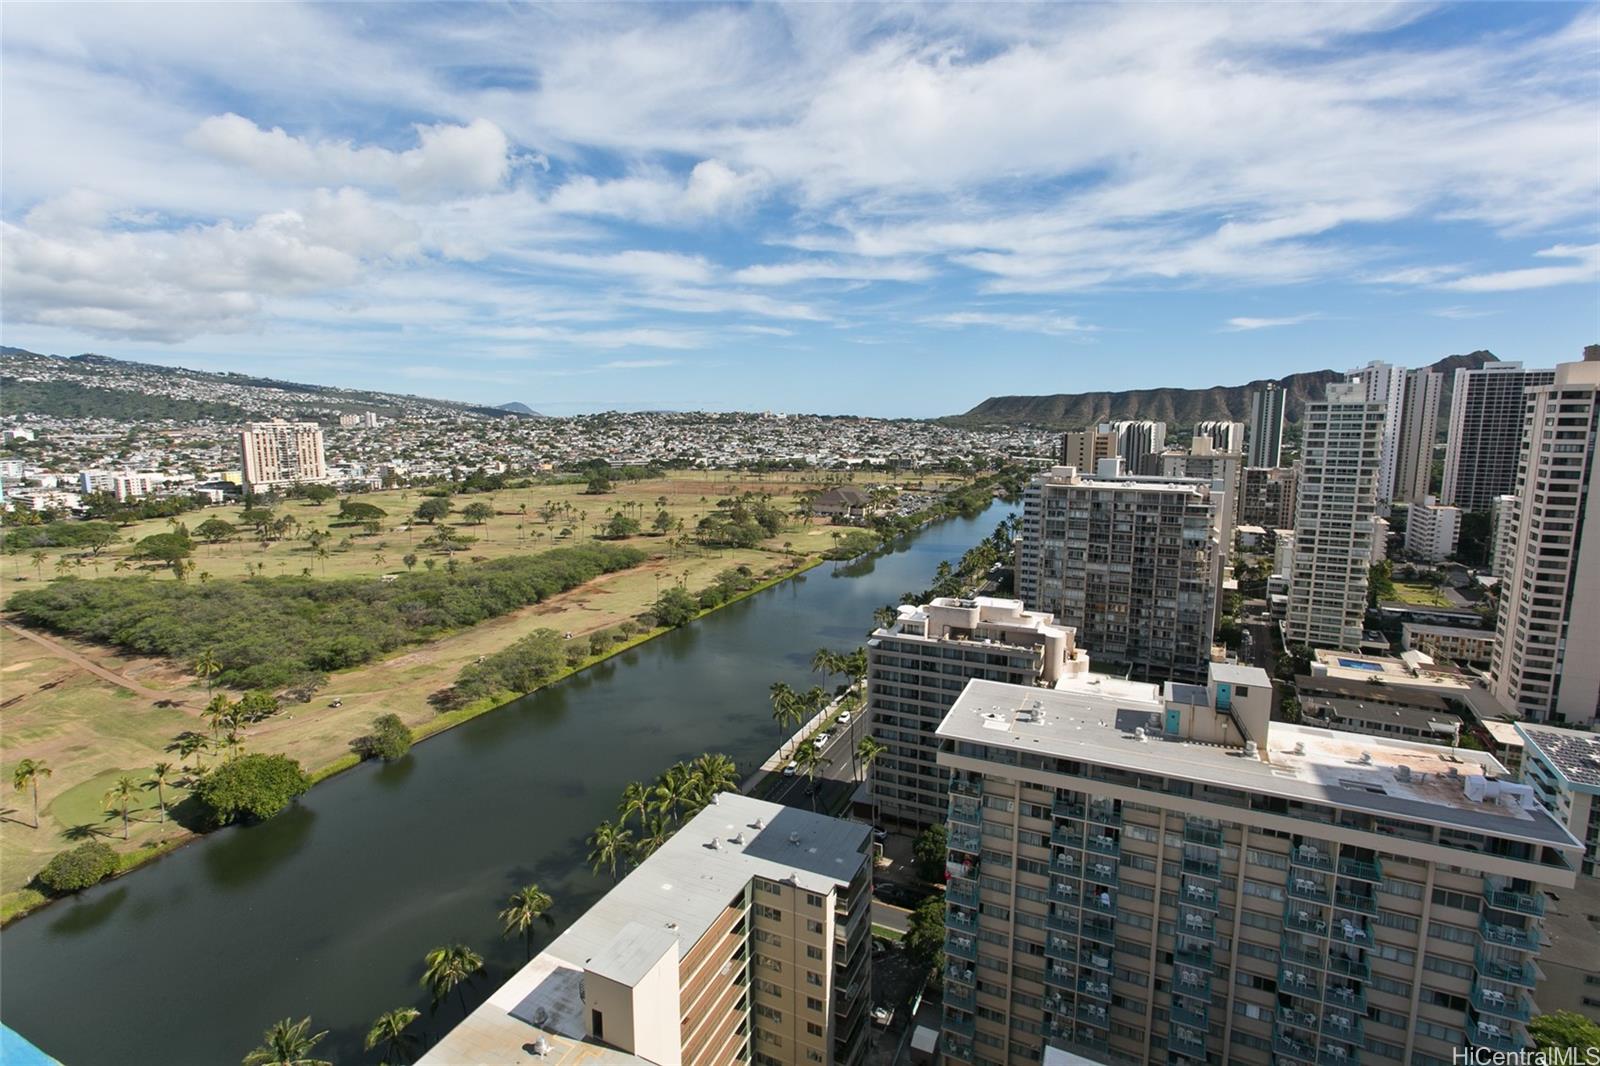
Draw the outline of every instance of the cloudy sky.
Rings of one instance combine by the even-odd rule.
[[[520,400],[549,413],[653,407],[934,415],[964,410],[988,394],[1226,383],[1378,358],[1415,365],[1476,347],[1547,366],[1600,339],[1600,8],[1562,5],[875,6],[134,5],[7,3],[3,8],[3,337],[7,344],[493,402]]]

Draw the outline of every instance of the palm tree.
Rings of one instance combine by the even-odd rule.
[[[607,868],[615,879],[618,862],[628,855],[632,833],[626,828],[604,820],[587,840],[591,848],[588,858],[594,873],[598,873],[601,868]]]
[[[221,663],[215,657],[211,649],[207,648],[196,659],[194,666],[194,673],[208,684],[208,694],[213,690],[215,677],[222,669]]]
[[[886,746],[878,742],[872,736],[866,736],[861,739],[856,746],[855,753],[859,768],[860,775],[863,780],[868,776],[871,766],[882,753],[886,750]]]
[[[143,785],[147,789],[155,789],[158,794],[158,802],[160,809],[160,822],[164,824],[166,811],[164,799],[164,787],[169,783],[175,769],[171,763],[163,761],[153,765],[151,778]]]
[[[191,730],[186,730],[167,745],[165,750],[176,753],[182,759],[187,759],[192,755],[196,756],[196,768],[201,764],[199,758],[210,745],[206,737],[201,733]]]
[[[213,697],[206,707],[201,711],[202,717],[207,719],[211,726],[214,742],[218,739],[221,724],[227,719],[232,710],[232,704],[225,695],[219,695]]]
[[[686,767],[681,763],[675,763],[659,777],[653,790],[653,798],[656,809],[676,823],[682,815],[684,806],[691,796],[693,789],[693,783]]]
[[[241,1066],[332,1066],[328,1061],[312,1057],[312,1050],[327,1034],[326,1030],[313,1034],[309,1033],[311,1019],[307,1017],[295,1023],[286,1017],[276,1023],[264,1033],[262,1045],[245,1056]]]
[[[46,552],[39,550],[35,550],[30,555],[30,559],[36,569],[36,573],[42,580],[42,566],[48,557]]]
[[[738,781],[736,764],[727,756],[720,753],[706,753],[696,758],[690,765],[690,770],[706,802],[719,793],[737,790]]]
[[[484,970],[483,958],[464,945],[458,944],[433,950],[425,956],[425,971],[421,984],[431,992],[433,1008],[453,990],[458,994],[459,1001],[464,1017],[467,1011],[464,995],[465,985]]]
[[[787,735],[786,730],[800,721],[800,712],[797,695],[790,686],[782,682],[774,682],[769,689],[772,708],[772,717],[780,730],[780,735]],[[780,745],[781,756],[784,745]]]
[[[509,937],[518,932],[524,936],[527,958],[532,959],[532,930],[535,922],[542,919],[548,926],[554,924],[547,912],[553,905],[553,899],[540,889],[536,883],[530,883],[512,894],[505,909],[500,912],[499,917],[503,924],[503,936]]]
[[[672,834],[672,830],[667,819],[659,814],[650,818],[642,829],[640,837],[634,850],[638,860],[642,861],[661,847]]]
[[[626,824],[630,817],[636,814],[642,826],[651,804],[650,790],[642,782],[630,782],[623,790],[618,809],[619,824]]]
[[[124,840],[129,839],[129,808],[138,791],[138,786],[130,776],[124,775],[118,779],[111,789],[107,791],[104,797],[104,808],[109,811],[120,811],[124,829]]]
[[[409,1007],[402,1007],[385,1012],[377,1018],[367,1033],[364,1042],[364,1050],[371,1051],[380,1045],[384,1046],[383,1060],[397,1064],[407,1062],[411,1056],[413,1047],[419,1043],[418,1038],[404,1030],[421,1015],[419,1010]]]
[[[810,664],[813,671],[827,675],[831,675],[843,672],[843,656],[827,648],[817,649],[812,658]]]
[[[33,828],[38,829],[40,824],[39,818],[38,781],[41,777],[48,778],[54,771],[42,760],[24,758],[16,766],[13,773],[13,788],[19,792],[31,787],[33,798],[34,815]]]
[[[832,760],[822,754],[821,748],[814,744],[802,744],[795,754],[795,760],[811,786],[811,794],[813,811],[816,807],[815,775],[818,770],[831,764]]]

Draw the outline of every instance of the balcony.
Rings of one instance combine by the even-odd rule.
[[[1521,950],[1537,950],[1540,945],[1540,938],[1535,927],[1518,927],[1493,923],[1485,916],[1480,921],[1480,933],[1486,942],[1499,946],[1511,947]]]
[[[1486,879],[1483,898],[1492,909],[1510,912],[1533,917],[1541,917],[1545,914],[1546,896],[1543,892],[1531,893],[1506,890],[1498,887],[1492,880]]]
[[[1363,919],[1359,920],[1354,920],[1342,917],[1333,929],[1333,936],[1346,942],[1365,946],[1371,943],[1371,937],[1367,922]]]
[[[1061,826],[1056,826],[1051,833],[1050,841],[1053,845],[1074,848],[1082,848],[1082,835],[1075,827]]]
[[[1317,879],[1301,876],[1294,876],[1288,879],[1286,886],[1287,894],[1292,897],[1319,903],[1329,903],[1330,897],[1326,885]]]
[[[1081,995],[1109,1003],[1111,999],[1111,995],[1108,981],[1086,978],[1077,984],[1077,990]]]
[[[1085,840],[1085,847],[1091,852],[1101,855],[1118,856],[1120,849],[1120,842],[1116,836],[1090,833]]]
[[[1479,987],[1473,990],[1470,999],[1473,1006],[1479,1013],[1526,1023],[1531,1018],[1531,1007],[1526,997],[1516,991],[1506,991],[1490,988]]]
[[[950,985],[944,989],[943,1002],[946,1007],[954,1007],[969,1012],[974,1012],[976,1005],[975,992],[970,986]]]
[[[1109,1026],[1108,1011],[1106,1007],[1091,1003],[1080,1003],[1074,1015],[1078,1022],[1084,1023],[1104,1028]]]
[[[947,1010],[943,1019],[943,1030],[947,1033],[953,1033],[971,1039],[975,1034],[975,1020],[971,1015]]]
[[[1047,937],[1045,948],[1045,954],[1047,958],[1064,962],[1076,962],[1078,954],[1077,942],[1070,938],[1055,936]]]
[[[977,908],[979,901],[979,892],[977,886],[968,880],[961,882],[954,882],[947,886],[945,896],[947,903],[973,908]]]
[[[1113,966],[1110,952],[1101,953],[1092,947],[1085,947],[1080,954],[1080,966],[1095,972],[1109,975],[1113,974]]]
[[[1184,965],[1198,968],[1208,971],[1213,968],[1213,956],[1210,947],[1195,944],[1183,944],[1178,947],[1174,954],[1175,961]]]
[[[972,937],[952,935],[947,937],[945,944],[945,949],[947,956],[964,959],[975,962],[977,958],[976,942]]]
[[[1370,980],[1371,976],[1370,965],[1366,962],[1345,954],[1335,949],[1330,954],[1327,964],[1327,969],[1332,973],[1362,981]]]
[[[1337,907],[1363,914],[1375,916],[1378,910],[1376,899],[1371,894],[1348,891],[1341,888],[1336,890],[1334,902]]]
[[[1195,1009],[1184,1005],[1174,1000],[1169,1011],[1170,1018],[1174,1025],[1182,1025],[1198,1029],[1202,1032],[1206,1031],[1208,1023],[1207,1011],[1203,1009]]]
[[[1122,813],[1109,803],[1093,802],[1088,805],[1088,820],[1094,823],[1116,827],[1122,825]]]
[[[980,863],[973,861],[960,862],[951,860],[946,862],[947,891],[952,884],[964,883],[969,884],[975,892],[978,888],[977,883],[980,867]]]
[[[1290,965],[1282,965],[1278,973],[1278,989],[1280,993],[1290,994],[1314,1000],[1320,999],[1320,982],[1316,974],[1302,970]]]
[[[953,775],[950,782],[949,791],[955,794],[980,798],[983,794],[982,778],[965,778],[958,775]]]
[[[939,1045],[945,1055],[952,1059],[964,1062],[973,1062],[973,1046],[972,1041],[952,1034],[946,1034],[941,1037]]]
[[[1080,801],[1057,798],[1052,805],[1052,812],[1055,817],[1082,819],[1086,816],[1086,806]]]
[[[1191,911],[1181,907],[1177,929],[1188,937],[1215,942],[1216,936],[1212,915],[1199,911]]]
[[[1284,922],[1285,928],[1291,929],[1321,937],[1327,936],[1328,930],[1328,923],[1322,920],[1313,912],[1305,910],[1297,910],[1285,913]]]
[[[1286,1008],[1277,1010],[1276,1017],[1279,1026],[1299,1028],[1314,1034],[1320,1022],[1320,1016],[1318,1012],[1304,1011],[1298,1011]]]
[[[1184,832],[1184,840],[1188,843],[1219,850],[1223,844],[1223,834],[1221,828],[1191,821],[1185,823]]]
[[[976,933],[978,926],[978,917],[974,914],[964,914],[953,908],[948,908],[946,912],[946,923],[947,928],[967,933]]]
[[[1475,968],[1479,974],[1500,982],[1531,989],[1536,987],[1541,975],[1531,960],[1526,962],[1514,962],[1496,956],[1491,952],[1481,947],[1475,951],[1474,958]]]
[[[1348,1048],[1336,1043],[1324,1043],[1318,1053],[1317,1062],[1322,1066],[1359,1066],[1360,1056],[1359,1050],[1355,1048]]]
[[[1181,902],[1191,906],[1195,906],[1214,911],[1218,910],[1218,893],[1186,878],[1182,882]]]
[[[1075,988],[1075,980],[1071,967],[1056,965],[1047,965],[1045,969],[1045,981],[1048,986],[1068,990]]]
[[[1183,1056],[1204,1061],[1207,1057],[1204,1031],[1181,1027],[1174,1027],[1168,1039],[1168,1047],[1170,1051]]]
[[[1330,983],[1323,1001],[1327,1004],[1360,1014],[1365,1013],[1366,1003],[1365,993],[1358,987],[1346,984]]]
[[[952,963],[946,965],[945,974],[947,981],[962,983],[972,985],[975,979],[974,968]]]
[[[1109,882],[1116,879],[1118,871],[1118,861],[1115,857],[1101,856],[1095,856],[1085,866],[1084,875],[1105,882]]]
[[[1046,916],[1045,923],[1047,929],[1076,936],[1079,928],[1078,918],[1075,912],[1053,911]]]
[[[1340,857],[1338,864],[1338,871],[1340,876],[1373,883],[1381,883],[1383,879],[1381,864],[1375,859],[1360,859],[1348,857]]]
[[[1220,866],[1217,861],[1200,857],[1201,856],[1185,854],[1182,863],[1182,869],[1185,873],[1215,881],[1220,880]]]
[[[1115,937],[1114,932],[1115,923],[1110,920],[1095,918],[1085,918],[1080,924],[1080,936],[1092,940],[1108,945],[1114,944]]]
[[[1340,1010],[1327,1010],[1323,1016],[1323,1035],[1342,1041],[1360,1045],[1364,1040],[1364,1026],[1362,1018]]]
[[[974,830],[962,828],[951,831],[948,837],[948,844],[951,851],[974,855],[980,854],[981,848],[981,834]]]
[[[952,797],[948,816],[950,821],[962,823],[981,828],[982,820],[981,805],[975,802],[967,801]]]
[[[1297,1061],[1312,1063],[1316,1062],[1316,1050],[1313,1045],[1280,1034],[1274,1039],[1272,1047],[1275,1054]]]
[[[1329,873],[1333,872],[1333,865],[1331,853],[1323,848],[1307,844],[1302,844],[1291,849],[1290,860],[1292,866],[1303,867]]]
[[[1522,1029],[1515,1022],[1503,1025],[1488,1021],[1480,1021],[1467,1027],[1467,1040],[1472,1045],[1503,1052],[1518,1052],[1530,1047],[1531,1043]]]
[[[1319,969],[1324,967],[1324,957],[1320,950],[1306,945],[1286,934],[1280,941],[1280,957],[1286,961]]]

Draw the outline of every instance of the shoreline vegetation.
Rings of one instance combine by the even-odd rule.
[[[420,742],[500,708],[721,609],[783,583],[829,561],[850,561],[889,548],[894,542],[938,521],[975,512],[998,496],[1015,494],[1017,474],[1004,471],[978,477],[914,516],[896,516],[868,527],[840,527],[832,532],[834,545],[818,553],[784,550],[785,557],[796,564],[755,576],[745,566],[736,587],[729,587],[734,571],[723,571],[718,582],[697,594],[676,587],[665,590],[658,598],[658,608],[671,598],[677,601],[678,612],[671,618],[640,616],[654,623],[625,633],[613,633],[607,645],[580,656],[567,653],[559,664],[552,664],[528,690],[500,689],[483,693],[453,705],[431,699],[439,713],[412,728],[413,740]],[[197,830],[147,843],[134,851],[117,853],[117,865],[105,878],[112,881],[209,834]],[[24,887],[0,895],[0,928],[74,893],[47,894],[39,889],[36,878]],[[352,751],[305,771],[311,788],[366,761],[360,751]],[[643,562],[646,553],[614,544],[598,544],[591,547],[614,550],[613,560],[632,553],[639,558],[589,576],[586,580]],[[585,548],[552,548],[527,558],[536,561],[552,555],[581,554]],[[402,641],[361,661],[386,657],[423,641]],[[539,630],[495,654],[506,654],[515,646],[550,630]],[[33,591],[34,598],[46,598],[51,586]],[[206,680],[214,682],[221,670],[213,668]],[[447,627],[425,639],[437,638],[451,631]],[[85,604],[73,601],[68,609],[81,610]]]

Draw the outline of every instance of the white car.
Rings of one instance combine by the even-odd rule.
[[[844,711],[837,718],[837,724],[841,726],[848,725],[852,719],[852,712],[848,711]]]
[[[813,741],[814,747],[820,750],[824,748],[831,739],[831,734],[827,732],[817,734]]]
[[[783,776],[794,776],[798,770],[798,763],[794,761],[790,761],[783,769]]]

